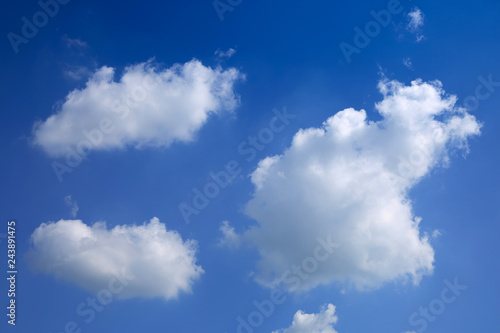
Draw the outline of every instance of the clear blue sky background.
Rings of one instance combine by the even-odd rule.
[[[385,9],[388,1],[326,1],[290,2],[244,1],[220,21],[210,1],[123,2],[71,1],[16,54],[5,35],[11,31],[19,33],[23,16],[31,17],[40,8],[34,0],[4,2],[0,22],[0,70],[2,178],[0,221],[4,230],[8,219],[18,220],[18,326],[9,328],[2,309],[1,332],[62,332],[66,322],[75,320],[85,332],[236,332],[238,315],[244,317],[254,310],[253,301],[267,299],[270,292],[247,277],[258,258],[254,250],[227,251],[216,246],[221,221],[230,220],[238,231],[253,223],[241,211],[254,189],[247,175],[254,170],[259,159],[282,152],[298,129],[320,125],[326,118],[347,107],[366,108],[369,119],[378,120],[373,104],[382,98],[376,87],[382,69],[389,78],[408,83],[413,79],[440,80],[446,92],[458,95],[460,105],[467,96],[474,95],[480,75],[500,82],[500,2],[493,0],[467,1],[401,1],[404,10],[347,64],[339,47],[340,42],[353,43],[354,26],[362,27],[371,20],[370,11]],[[317,312],[321,304],[335,303],[339,320],[335,328],[340,332],[401,332],[414,330],[407,320],[410,314],[439,296],[445,279],[457,279],[469,288],[428,327],[426,332],[497,332],[500,306],[499,221],[499,199],[500,87],[472,113],[484,124],[481,136],[471,142],[471,152],[465,159],[455,155],[450,168],[435,171],[411,191],[415,213],[423,218],[422,231],[441,230],[442,236],[432,243],[437,255],[434,275],[425,277],[419,286],[390,284],[376,291],[341,293],[339,286],[323,286],[298,296],[291,295],[256,332],[268,332],[289,326],[298,308],[308,313]],[[86,82],[68,79],[62,72],[68,65],[95,68],[105,65],[115,67],[119,74],[125,66],[153,58],[167,66],[197,58],[210,67],[218,64],[214,51],[235,48],[238,53],[223,62],[224,67],[234,66],[247,76],[235,86],[243,103],[232,116],[211,117],[192,144],[174,144],[167,149],[153,149],[95,152],[60,183],[51,169],[51,159],[27,142],[34,122],[52,114],[55,103]],[[155,216],[185,237],[199,241],[198,261],[206,272],[195,285],[192,294],[181,294],[178,300],[141,300],[114,301],[87,326],[74,310],[90,293],[77,287],[31,271],[22,258],[29,248],[31,232],[43,222],[72,218],[62,198],[70,194],[80,207],[78,217],[87,223],[104,220],[110,225],[141,223]],[[192,187],[205,185],[209,172],[220,170],[230,159],[241,162],[244,173],[188,225],[183,220],[177,206],[190,198]],[[249,164],[237,151],[238,144],[268,124],[273,108],[285,107],[298,116]],[[416,44],[415,35],[405,30],[406,14],[416,5],[425,13],[424,40]],[[62,36],[85,41],[90,46],[82,53],[67,48]],[[0,303],[5,310],[7,285],[5,280],[0,283]],[[414,68],[406,68],[402,60],[410,57]],[[2,253],[6,253],[5,240],[1,239]]]

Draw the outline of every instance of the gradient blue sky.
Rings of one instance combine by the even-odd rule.
[[[244,1],[220,20],[211,1],[141,2],[70,1],[16,54],[6,36],[10,32],[20,33],[23,15],[29,17],[41,9],[35,1],[4,2],[0,27],[3,36],[0,44],[1,144],[2,157],[1,221],[5,230],[9,219],[17,219],[18,293],[18,320],[15,329],[7,325],[3,309],[0,327],[7,332],[63,332],[67,321],[75,321],[84,332],[236,332],[238,316],[245,317],[256,308],[251,302],[267,299],[270,292],[248,276],[259,257],[254,247],[230,250],[218,246],[220,222],[228,219],[239,233],[255,222],[242,212],[254,189],[249,177],[260,159],[284,152],[299,128],[318,127],[329,117],[346,108],[365,109],[370,120],[381,119],[373,105],[383,98],[376,86],[382,75],[407,84],[418,77],[425,81],[440,80],[446,93],[457,95],[460,106],[467,96],[474,96],[480,76],[500,82],[500,2],[492,0],[470,1],[400,1],[404,10],[347,64],[339,46],[343,42],[353,44],[355,26],[363,28],[372,18],[369,11],[387,9],[387,1],[328,1],[290,2]],[[417,329],[408,322],[411,314],[440,296],[445,280],[458,280],[469,288],[426,328],[426,332],[497,332],[500,303],[500,265],[496,256],[500,249],[499,204],[500,86],[471,113],[483,124],[480,135],[469,140],[470,152],[464,159],[461,153],[453,155],[450,168],[432,170],[410,193],[415,214],[422,217],[421,232],[440,231],[441,235],[431,242],[435,252],[435,273],[424,277],[418,286],[393,281],[374,291],[346,290],[336,284],[321,286],[300,294],[287,294],[287,299],[255,332],[269,332],[289,327],[296,312],[317,313],[323,304],[333,303],[339,320],[334,326],[338,332],[403,332]],[[119,77],[126,66],[153,58],[166,67],[196,58],[206,66],[236,67],[247,78],[236,83],[234,90],[242,99],[234,113],[211,116],[191,143],[174,143],[169,148],[154,148],[96,151],[60,183],[51,168],[52,158],[30,143],[34,121],[46,119],[71,90],[85,86],[86,76],[77,81],[64,74],[66,69],[81,66],[92,72],[103,66],[115,67]],[[63,199],[68,195],[79,204],[78,218],[89,224],[105,220],[109,226],[140,224],[156,216],[184,238],[198,240],[197,262],[206,272],[193,284],[192,293],[181,293],[176,300],[134,298],[114,301],[88,325],[74,311],[91,293],[67,282],[33,271],[23,258],[30,248],[30,236],[41,223],[73,218]],[[230,159],[239,161],[243,173],[187,225],[177,207],[181,202],[190,200],[192,189],[206,184],[209,172],[221,170]],[[275,108],[286,108],[296,116],[250,163],[238,151],[238,144],[267,126]],[[417,6],[425,16],[421,32],[426,38],[416,43],[416,34],[407,30],[408,14]],[[231,58],[218,60],[215,50],[237,50]],[[6,280],[0,283],[1,305],[6,305]],[[68,39],[86,42],[86,47],[68,47]],[[412,69],[402,64],[405,58],[411,59]],[[6,253],[5,240],[0,238],[2,250]]]

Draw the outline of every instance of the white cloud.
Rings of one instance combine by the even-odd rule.
[[[415,7],[411,12],[407,14],[409,22],[408,21],[407,29],[412,33],[416,34],[417,43],[424,39],[424,37],[421,32],[421,28],[424,24],[424,15],[418,7]]]
[[[299,310],[294,316],[292,324],[289,328],[279,330],[271,333],[338,333],[332,326],[337,322],[338,318],[335,314],[335,305],[329,304],[321,310],[318,314],[306,314]]]
[[[368,122],[366,112],[348,108],[327,119],[320,128],[301,129],[296,134],[290,147],[281,155],[263,159],[251,176],[255,187],[253,197],[247,204],[245,212],[259,223],[245,232],[244,237],[255,245],[260,255],[256,280],[261,284],[272,287],[280,285],[289,291],[307,290],[321,284],[340,282],[361,289],[379,288],[384,282],[412,280],[416,285],[423,276],[433,272],[434,254],[427,234],[421,234],[419,228],[420,218],[415,216],[408,194],[411,188],[434,168],[449,165],[450,155],[460,149],[466,153],[468,149],[467,139],[480,133],[480,126],[474,116],[455,106],[456,96],[446,96],[439,81],[428,83],[417,80],[406,86],[398,82],[384,80],[379,83],[379,88],[385,98],[375,106],[383,120]],[[331,242],[340,245],[329,259],[318,266],[311,274],[304,272],[301,283],[295,283],[289,269],[311,255],[317,243],[317,237],[331,237]]]
[[[216,52],[215,50],[215,55],[220,58],[231,58],[236,52],[236,50],[232,48],[229,48],[228,50],[224,52],[219,49]]]
[[[85,88],[75,90],[69,93],[58,112],[34,126],[34,143],[41,146],[49,155],[58,156],[66,155],[73,150],[84,156],[91,150],[103,150],[133,146],[167,146],[175,141],[186,142],[194,140],[196,132],[201,128],[211,114],[217,114],[226,110],[232,111],[239,105],[239,98],[234,92],[234,83],[243,76],[234,68],[224,70],[219,67],[214,69],[204,66],[199,60],[193,60],[184,64],[177,64],[168,69],[160,70],[151,61],[127,67],[119,81],[113,80],[115,69],[108,67],[101,67],[88,81]]]
[[[52,275],[94,292],[106,287],[111,279],[124,274],[133,278],[118,296],[122,298],[143,297],[148,298],[161,297],[167,300],[178,297],[179,292],[190,292],[192,284],[204,273],[202,268],[196,264],[196,253],[197,243],[192,240],[183,241],[178,233],[167,229],[156,217],[143,225],[117,226],[109,231],[104,223],[97,223],[90,227],[79,220],[61,220],[55,223],[43,223],[31,235],[32,248],[28,255],[29,261],[35,270]]]
[[[218,245],[222,247],[237,248],[240,246],[241,242],[241,237],[235,231],[234,227],[231,226],[228,221],[223,221],[219,229],[222,233],[222,237],[219,241]]]
[[[64,199],[66,206],[70,208],[71,210],[71,215],[74,219],[75,218],[78,212],[79,208],[77,202],[72,200],[72,199],[71,195],[67,195]]]

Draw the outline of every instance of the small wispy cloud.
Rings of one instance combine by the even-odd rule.
[[[75,218],[78,212],[79,208],[77,202],[73,200],[72,199],[71,195],[67,195],[64,199],[66,206],[70,208],[71,210],[71,215],[74,219]]]
[[[413,70],[413,65],[411,59],[409,57],[402,59],[402,62],[408,69]]]
[[[83,79],[86,79],[92,75],[92,71],[87,68],[88,67],[82,66],[67,66],[67,68],[63,70],[63,74],[67,77],[73,80],[79,81]]]
[[[63,38],[63,40],[68,48],[79,48],[81,49],[86,48],[89,46],[88,43],[77,38],[73,39],[74,38],[70,38],[66,35],[64,35]]]
[[[416,35],[416,41],[419,42],[425,38],[421,31],[421,29],[424,24],[424,15],[422,11],[417,7],[414,7],[411,12],[410,11],[407,15],[409,21],[407,25],[407,30]]]
[[[88,79],[93,73],[97,65],[96,61],[90,54],[90,47],[88,43],[78,38],[71,38],[64,34],[61,38],[63,46],[63,50],[61,53],[62,72],[65,77],[71,80],[79,81],[84,79]]]
[[[237,248],[240,246],[241,242],[241,237],[235,231],[234,227],[232,227],[229,223],[229,221],[223,221],[219,229],[222,233],[222,237],[219,241],[218,245],[221,247]]]
[[[228,59],[232,57],[236,52],[236,50],[232,48],[229,48],[228,50],[224,52],[219,49],[218,48],[216,52],[215,50],[215,55],[219,58],[228,58]]]

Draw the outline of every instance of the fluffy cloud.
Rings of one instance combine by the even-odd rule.
[[[157,218],[152,218],[148,224],[129,226],[117,226],[109,231],[104,223],[97,223],[90,227],[79,220],[61,220],[55,223],[44,223],[35,230],[31,236],[32,248],[28,255],[30,263],[35,270],[63,279],[93,292],[106,288],[112,279],[125,275],[130,280],[118,297],[122,298],[143,297],[147,298],[162,297],[167,300],[178,297],[179,292],[190,292],[193,282],[197,280],[203,272],[202,268],[196,264],[196,255],[197,242],[190,240],[184,242],[177,232],[168,230]]]
[[[419,228],[420,218],[414,215],[411,201],[408,195],[410,189],[434,168],[449,166],[451,154],[459,150],[468,151],[468,138],[480,134],[480,124],[466,110],[455,107],[456,97],[446,95],[438,81],[428,83],[417,80],[406,86],[396,81],[384,81],[378,84],[384,99],[375,106],[382,118],[378,121],[368,121],[365,110],[345,109],[326,120],[322,127],[298,130],[291,145],[282,155],[264,158],[251,176],[255,189],[252,199],[247,203],[246,214],[259,222],[244,233],[244,237],[256,246],[260,254],[257,281],[269,287],[282,286],[290,291],[310,289],[320,284],[340,282],[362,289],[378,288],[385,282],[396,280],[412,280],[416,285],[424,275],[433,273],[434,253],[427,234],[421,234]],[[317,237],[330,237],[332,242],[340,245],[328,260],[320,263],[314,272],[293,272],[301,278],[300,284],[291,278],[289,269],[311,255],[317,243]]]
[[[62,156],[73,150],[84,156],[91,150],[102,150],[132,146],[139,147],[147,145],[154,146],[167,146],[176,141],[186,142],[193,140],[196,133],[207,120],[210,114],[217,114],[225,110],[234,110],[239,103],[239,98],[234,91],[234,83],[243,76],[234,68],[224,70],[219,67],[215,69],[204,66],[199,60],[193,60],[184,64],[177,64],[167,69],[160,70],[151,61],[127,67],[119,81],[114,80],[114,68],[102,67],[90,78],[83,89],[78,89],[69,93],[59,110],[44,121],[35,124],[33,132],[34,142],[52,156]]]
[[[306,314],[299,310],[294,316],[292,324],[289,328],[279,330],[271,333],[337,333],[337,331],[331,326],[336,323],[338,319],[335,313],[335,305],[329,304],[321,310],[319,314]]]

